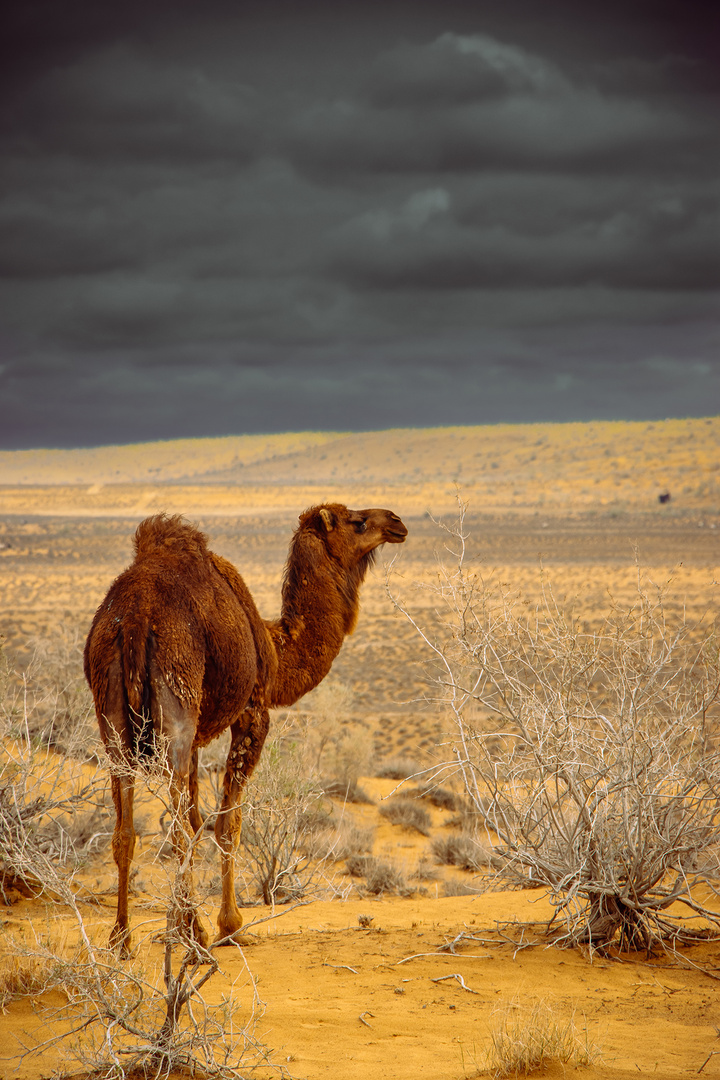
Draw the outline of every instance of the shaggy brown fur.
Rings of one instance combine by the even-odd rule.
[[[290,705],[321,682],[358,618],[359,588],[380,543],[402,543],[408,531],[398,517],[387,510],[352,511],[338,503],[306,510],[293,537],[283,585],[281,618],[273,622],[262,621],[247,587],[233,565],[208,550],[205,536],[180,518],[160,515],[144,520],[135,532],[135,562],[116,579],[96,614],[85,646],[85,674],[92,690],[101,733],[114,765],[111,783],[117,816],[112,848],[118,868],[118,910],[110,942],[125,952],[129,948],[128,877],[135,839],[133,823],[134,764],[138,759],[152,754],[156,734],[165,738],[172,776],[171,789],[177,812],[188,802],[188,818],[194,832],[202,827],[197,800],[197,750],[230,726],[232,739],[225,772],[223,803],[214,828],[221,851],[223,892],[218,922],[220,939],[234,934],[243,924],[234,893],[234,852],[241,822],[239,802],[243,787],[259,759],[269,724],[268,707]],[[193,910],[189,874],[185,883],[189,926],[201,942],[208,939]],[[183,846],[182,830],[174,829],[174,844],[180,852]]]

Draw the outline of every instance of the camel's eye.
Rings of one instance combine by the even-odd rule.
[[[367,527],[365,520],[361,520],[355,523],[356,530],[360,533],[365,532]]]

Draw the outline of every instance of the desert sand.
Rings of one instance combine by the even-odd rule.
[[[716,617],[720,576],[720,418],[630,424],[598,423],[220,438],[71,451],[0,452],[0,632],[12,671],[21,673],[39,647],[46,678],[65,678],[83,693],[78,659],[92,615],[112,580],[130,561],[133,529],[145,515],[160,511],[185,514],[207,532],[212,547],[239,567],[265,617],[276,616],[286,548],[299,511],[319,501],[341,501],[353,507],[386,506],[401,515],[410,532],[405,546],[382,553],[363,588],[359,625],[336,661],[329,679],[344,692],[341,722],[367,751],[360,783],[370,802],[344,805],[335,799],[335,812],[374,832],[372,853],[396,866],[407,887],[378,896],[366,894],[341,862],[303,906],[275,906],[274,918],[249,930],[242,950],[221,949],[221,969],[205,987],[209,1002],[230,991],[241,1018],[251,1009],[250,971],[264,1007],[257,1029],[275,1061],[296,1078],[453,1080],[480,1074],[499,1013],[545,1003],[558,1018],[571,1017],[593,1046],[594,1061],[576,1072],[589,1078],[720,1076],[720,943],[700,944],[679,957],[603,956],[549,947],[542,930],[552,910],[542,892],[484,891],[482,874],[435,865],[429,845],[452,829],[451,813],[430,805],[427,836],[389,823],[379,812],[398,781],[380,778],[383,764],[407,758],[420,769],[442,757],[449,719],[428,703],[422,642],[388,597],[388,590],[431,627],[435,601],[423,586],[434,583],[447,538],[437,523],[455,520],[459,497],[466,505],[469,556],[482,574],[532,598],[544,574],[561,603],[573,602],[590,625],[614,598],[631,596],[640,566],[647,582],[671,582],[672,603],[693,618]],[[58,990],[10,997],[1,1015],[0,1077],[34,1078],[66,1067],[62,1045],[19,1061],[19,1044],[42,1039]],[[146,964],[161,966],[158,850],[164,839],[157,812],[140,801],[145,817],[133,906]],[[105,941],[113,919],[114,864],[106,839],[79,873],[84,918],[99,942]],[[34,933],[71,934],[72,920],[57,902],[18,896],[0,911],[6,957],[12,943]],[[207,921],[214,921],[213,854],[209,840],[198,873]],[[269,914],[249,894],[246,922]],[[545,1076],[575,1076],[572,1066],[547,1068]]]

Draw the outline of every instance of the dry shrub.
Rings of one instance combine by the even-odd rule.
[[[414,760],[407,758],[392,758],[377,766],[375,770],[375,776],[379,778],[397,780],[406,780],[418,774],[423,771],[419,765]]]
[[[530,1007],[522,1007],[515,1003],[508,1004],[499,1014],[491,1030],[492,1047],[488,1056],[488,1069],[495,1080],[513,1077],[524,1077],[558,1063],[575,1067],[590,1065],[597,1055],[590,1043],[587,1026],[578,1031],[574,1015],[566,1020],[559,1020],[554,1010],[544,1002],[538,1002]]]
[[[317,870],[313,856],[312,834],[322,809],[322,792],[308,762],[306,744],[294,729],[280,727],[266,742],[260,761],[248,783],[244,796],[241,841],[249,862],[252,890],[268,905],[293,902],[305,896],[316,884]]]
[[[416,831],[425,836],[429,836],[431,820],[427,810],[411,798],[398,797],[382,805],[379,813],[391,823],[411,831]]]
[[[331,798],[347,803],[373,805],[373,799],[369,796],[365,790],[356,783],[349,785],[344,781],[340,780],[320,780],[320,786],[324,794]]]
[[[153,899],[166,908],[163,958],[157,969],[147,967],[149,939],[131,960],[124,961],[93,939],[79,907],[82,891],[75,879],[81,856],[94,849],[107,778],[76,759],[57,756],[31,736],[29,716],[0,700],[0,883],[11,881],[52,902],[56,912],[69,917],[70,928],[63,940],[4,936],[0,977],[0,1005],[16,997],[30,995],[49,1023],[40,1030],[41,1048],[58,1047],[57,1072],[74,1063],[99,1080],[121,1080],[140,1071],[147,1077],[166,1077],[176,1069],[226,1080],[236,1079],[241,1062],[267,1063],[267,1052],[253,1035],[260,1004],[249,970],[245,979],[251,986],[251,1004],[242,1023],[235,1021],[231,986],[217,1007],[204,1001],[201,987],[220,969],[213,948],[205,949],[187,934],[187,879],[195,838],[190,839],[185,860],[175,859],[164,888]],[[143,771],[143,778],[172,814],[167,762],[159,761]],[[66,1002],[45,1004],[41,996],[50,988],[62,991]],[[18,1057],[33,1053],[33,1047],[18,1048]],[[13,1046],[5,1045],[6,1061],[12,1061]],[[65,1034],[51,1034],[58,1026]]]
[[[460,796],[444,787],[432,785],[422,785],[414,788],[406,789],[404,793],[406,798],[412,798],[423,799],[435,807],[453,812],[463,810],[466,801]]]
[[[492,857],[488,849],[466,834],[458,833],[445,837],[435,837],[431,844],[431,851],[437,862],[442,865],[452,866],[469,871],[477,871],[488,866]]]
[[[397,894],[403,896],[411,895],[412,891],[407,884],[404,875],[396,866],[389,862],[381,860],[371,855],[352,855],[347,859],[346,866],[347,871],[351,876],[364,878],[364,884],[360,888],[361,894],[370,895]]]
[[[6,937],[3,944],[3,954],[0,960],[0,1012],[5,1012],[9,1003],[15,999],[23,997],[36,997],[43,993],[54,984],[54,973],[39,956],[26,954],[26,949],[23,943],[11,937]]]
[[[476,896],[480,894],[481,890],[473,887],[466,882],[455,879],[451,879],[444,882],[443,889],[443,894],[445,897],[468,896]]]
[[[92,698],[84,677],[83,668],[84,640],[77,626],[60,623],[52,637],[37,637],[30,639],[31,660],[23,672],[9,672],[3,697],[3,711],[9,730],[27,730],[34,740],[71,757],[91,759],[99,755],[101,746]]]
[[[372,736],[367,727],[354,715],[353,694],[350,688],[339,680],[331,677],[326,679],[314,690],[306,695],[290,715],[300,715],[305,726],[309,757],[315,773],[322,778],[322,786],[326,793],[346,801],[365,802],[371,801],[358,786],[359,777],[367,774],[372,753]]]
[[[469,560],[462,502],[458,521],[447,529],[446,547],[455,560],[440,567],[440,584],[432,589],[443,614],[434,630],[425,630],[403,602],[391,598],[421,634],[437,676],[427,696],[443,707],[455,726],[450,758],[433,772],[432,782],[460,777],[475,816],[495,845],[499,880],[514,887],[545,887],[556,910],[558,943],[651,950],[656,943],[689,943],[720,932],[720,916],[702,901],[720,874],[720,754],[716,743],[720,714],[720,643],[714,625],[692,625],[685,617],[681,600],[673,604],[668,589],[644,579],[638,566],[636,596],[626,608],[613,601],[595,626],[589,628],[570,602],[560,605],[546,575],[541,573],[538,598],[530,599],[482,576]]]
[[[71,922],[67,938],[61,941],[41,939],[6,941],[6,955],[0,973],[0,993],[40,995],[50,988],[63,992],[65,1003],[34,1001],[51,1029],[71,1030],[77,1037],[50,1034],[38,1048],[59,1047],[61,1067],[74,1062],[99,1080],[122,1080],[139,1072],[148,1077],[166,1077],[176,1070],[234,1080],[242,1059],[267,1060],[266,1052],[253,1036],[259,1001],[256,994],[243,1022],[236,1021],[231,986],[217,1006],[205,1002],[202,987],[220,968],[212,946],[206,949],[188,934],[189,901],[187,879],[194,839],[190,839],[185,857],[175,859],[163,888],[154,896],[154,903],[166,906],[165,928],[161,936],[164,955],[156,964],[150,960],[149,937],[144,940],[132,958],[123,960],[96,940],[85,923],[73,874],[58,861],[56,850],[42,850],[20,817],[14,830],[12,858],[22,878],[31,873],[43,892]],[[163,797],[167,811],[171,807],[166,765],[144,770],[143,779],[152,784],[153,793]],[[245,980],[255,987],[249,971]]]
[[[367,827],[359,826],[350,821],[344,820],[338,827],[334,837],[332,846],[328,852],[335,860],[346,860],[358,855],[368,854],[372,852],[375,834],[375,828],[371,826]]]
[[[402,872],[390,862],[371,858],[365,872],[365,881],[364,892],[373,895],[382,895],[387,893],[403,895],[409,895],[412,891],[408,886]]]
[[[106,805],[106,778],[97,765],[87,768],[77,757],[68,758],[54,754],[32,737],[28,714],[20,718],[0,701],[0,897],[6,903],[20,896],[48,895],[49,883],[43,876],[42,868],[51,865],[69,878],[86,859],[107,844],[112,829]]]
[[[423,856],[420,859],[412,876],[415,880],[422,881],[434,881],[438,879],[439,875],[436,866]]]

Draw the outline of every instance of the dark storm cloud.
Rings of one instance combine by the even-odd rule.
[[[361,288],[404,288],[413,287],[449,289],[599,285],[637,289],[712,289],[720,285],[717,214],[706,195],[680,200],[672,190],[629,190],[616,200],[594,199],[592,190],[572,209],[561,193],[570,185],[560,185],[557,192],[540,183],[537,201],[516,197],[517,215],[507,193],[497,192],[499,208],[491,191],[500,187],[501,180],[482,198],[456,215],[449,192],[443,187],[417,192],[395,209],[369,211],[343,227],[337,238],[337,249],[331,261],[332,270]]]
[[[189,69],[149,54],[138,45],[115,44],[65,67],[55,68],[40,77],[15,106],[5,144],[18,152],[40,146],[44,152],[99,159],[185,162],[220,158],[245,163],[256,155],[260,140],[262,106],[254,89],[233,81],[209,77],[200,69]]]
[[[464,36],[447,31],[428,44],[412,45],[404,43],[386,52],[378,59],[368,87],[368,97],[373,104],[382,108],[399,107],[422,109],[462,105],[470,102],[501,97],[509,93],[537,93],[546,94],[565,90],[567,85],[554,66],[516,47],[504,45],[484,35]]]
[[[111,13],[84,0],[62,5],[32,0],[13,12],[2,79],[0,238],[0,445],[77,445],[158,437],[315,427],[369,428],[389,425],[701,413],[720,398],[712,291],[718,284],[717,153],[717,71],[691,4],[681,15],[663,2],[606,3],[601,12],[527,2],[389,5],[257,3],[129,2]]]
[[[677,155],[705,157],[713,120],[700,118],[677,102],[646,100],[621,92],[610,94],[589,83],[574,83],[553,63],[485,36],[446,33],[427,45],[405,45],[382,58],[376,85],[370,84],[366,95],[316,105],[297,118],[291,149],[299,165],[312,171],[371,172],[475,171],[507,168],[571,170],[606,169],[674,170]]]

